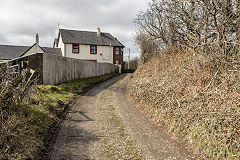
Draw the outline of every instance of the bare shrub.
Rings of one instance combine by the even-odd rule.
[[[196,52],[202,51],[199,53],[207,52],[211,54],[211,50],[217,50],[218,54],[231,55],[239,52],[240,22],[240,0],[174,0],[170,1],[166,0],[151,0],[148,10],[144,12],[140,12],[134,22],[139,25],[140,34],[142,31],[148,39],[151,39],[161,47],[166,49],[171,47],[180,48],[189,48]],[[146,43],[138,43],[141,47]]]
[[[158,47],[160,46],[154,41],[155,40],[151,38],[153,37],[147,35],[147,34],[143,32],[139,32],[136,36],[136,41],[137,43],[140,47],[141,51],[141,55],[139,63],[142,64],[143,64],[149,60],[153,55],[159,52]]]
[[[136,57],[130,61],[130,69],[132,69],[136,70],[139,64],[139,59],[140,58]]]
[[[125,62],[124,65],[124,69],[128,69],[128,65],[129,65],[129,69],[131,69],[136,70],[139,64],[139,59],[140,58],[136,57],[131,60],[129,61],[131,62]]]
[[[27,100],[29,95],[33,91],[32,84],[37,80],[32,77],[34,73],[31,69],[26,69],[22,71],[22,74],[14,78],[9,74],[9,70],[7,65],[1,65],[0,72],[0,81],[1,85],[0,90],[0,146],[0,159],[21,159],[29,157],[33,157],[32,150],[36,149],[36,144],[40,143],[37,138],[36,132],[34,132],[35,128],[31,124],[34,118],[30,115],[25,115],[27,114],[24,109],[23,102]]]

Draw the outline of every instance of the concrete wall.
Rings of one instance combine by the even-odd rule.
[[[95,62],[76,59],[49,54],[44,53],[43,56],[43,73],[42,71],[43,77],[43,84],[57,84],[72,80],[80,79],[81,78],[85,78],[103,75],[112,73],[118,71],[118,67],[115,65],[108,63],[99,63]]]
[[[58,48],[61,48],[63,58],[64,57],[66,57],[66,52],[65,47],[66,47],[62,40],[62,38],[61,33],[59,37]]]

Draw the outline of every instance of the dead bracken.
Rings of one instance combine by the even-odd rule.
[[[239,55],[233,58],[234,63],[229,62],[223,63],[222,59],[214,55],[206,54],[193,54],[189,51],[169,50],[163,54],[154,56],[151,60],[144,65],[139,67],[128,84],[128,91],[135,101],[139,103],[140,108],[152,118],[156,123],[188,141],[189,145],[194,148],[196,152],[204,153],[208,159],[239,159],[240,154],[240,111],[239,106],[240,98],[239,63]],[[229,69],[231,68],[237,68],[236,72]]]

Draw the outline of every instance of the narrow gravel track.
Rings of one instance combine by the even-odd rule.
[[[168,160],[173,159],[179,160],[184,159],[197,159],[180,143],[170,138],[169,134],[156,126],[146,118],[142,114],[128,99],[126,95],[126,85],[128,78],[127,74],[122,74],[96,86],[78,98],[74,105],[69,110],[65,119],[64,119],[54,140],[47,157],[52,160],[62,160],[66,159],[70,160],[103,159],[154,159],[152,160],[164,159]]]

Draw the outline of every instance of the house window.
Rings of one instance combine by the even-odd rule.
[[[116,64],[122,64],[122,56],[123,52],[122,54],[122,48],[120,47],[113,47],[113,63]]]
[[[79,44],[72,44],[72,53],[79,53]]]
[[[120,49],[121,48],[117,47],[115,49],[115,54],[118,55],[119,55],[120,51]]]
[[[95,45],[90,45],[90,54],[97,54],[97,46]]]

